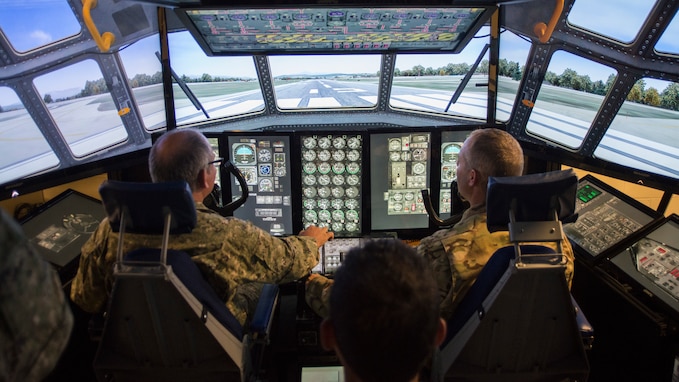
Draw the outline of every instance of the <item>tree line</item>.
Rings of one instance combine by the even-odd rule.
[[[671,110],[679,111],[679,83],[672,82],[666,88],[661,91],[653,87],[647,87],[646,81],[642,79],[637,81],[627,96],[628,101]],[[551,85],[605,96],[615,81],[615,74],[611,74],[605,82],[601,80],[594,81],[587,75],[581,75],[572,69],[565,69],[561,75],[549,71],[545,74],[544,82]],[[450,63],[443,67],[435,68],[418,65],[403,70],[396,68],[393,76],[409,77],[414,76],[440,76],[463,75],[471,70],[471,65],[466,63]],[[47,103],[67,100],[101,94],[108,92],[108,88],[103,78],[92,81],[86,81],[84,88],[78,94],[71,96],[54,100],[50,94],[46,94],[43,99]],[[525,69],[518,62],[500,59],[498,63],[498,75],[516,80],[520,80]],[[181,76],[181,80],[187,83],[239,81],[248,81],[252,79],[215,76],[205,73],[197,77]],[[160,71],[152,75],[144,74],[138,74],[129,80],[131,88],[140,87],[162,83],[162,75]],[[489,60],[483,60],[478,67],[476,73],[488,75],[489,71]],[[0,105],[0,112],[4,111]]]
[[[666,88],[661,91],[653,87],[648,87],[644,79],[639,79],[628,94],[626,99],[631,102],[672,110],[679,111],[679,83],[672,82]],[[587,75],[581,75],[572,69],[565,69],[563,73],[559,75],[550,71],[545,74],[544,83],[603,96],[607,94],[616,79],[615,74],[611,74],[606,81],[598,80],[594,81]],[[443,67],[435,68],[418,65],[406,70],[395,69],[394,76],[433,76],[464,75],[471,69],[471,65],[464,63],[450,63]],[[517,62],[501,59],[498,63],[498,75],[511,78],[518,81],[522,78],[524,68]],[[483,60],[478,67],[476,73],[488,75],[489,71],[489,60]]]

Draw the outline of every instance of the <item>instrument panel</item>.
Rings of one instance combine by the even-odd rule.
[[[293,233],[292,212],[292,186],[290,174],[290,139],[286,136],[260,136],[256,137],[240,136],[229,136],[228,141],[228,150],[232,164],[240,170],[246,180],[249,196],[244,205],[234,211],[234,216],[245,220],[249,220],[261,228],[276,236],[289,235]],[[231,178],[231,197],[236,200],[242,192],[236,178]]]
[[[329,134],[325,135],[307,135],[301,137],[302,147],[302,190],[303,224],[305,228],[312,224],[322,227],[327,227],[339,236],[357,236],[361,234],[362,161],[363,137],[359,134]]]

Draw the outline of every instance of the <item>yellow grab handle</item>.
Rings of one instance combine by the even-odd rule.
[[[116,37],[110,32],[104,32],[101,36],[98,30],[91,17],[90,10],[97,6],[97,0],[82,0],[83,6],[83,15],[85,23],[90,33],[94,39],[101,52],[107,52],[110,48]]]
[[[540,43],[546,43],[550,38],[552,34],[560,16],[563,10],[564,0],[556,0],[556,6],[553,13],[548,25],[542,22],[535,24],[534,29],[534,33],[539,39]]]

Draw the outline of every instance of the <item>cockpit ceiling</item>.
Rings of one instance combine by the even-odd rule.
[[[208,56],[261,53],[343,53],[396,52],[439,52],[458,53],[493,13],[494,7],[464,7],[458,6],[436,7],[334,7],[277,8],[176,8],[175,12]]]

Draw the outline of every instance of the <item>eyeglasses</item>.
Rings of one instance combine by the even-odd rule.
[[[217,168],[224,162],[224,158],[220,157],[216,157],[213,161],[208,162],[208,167],[211,163],[212,164]]]

